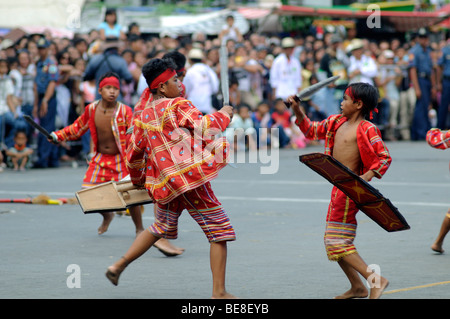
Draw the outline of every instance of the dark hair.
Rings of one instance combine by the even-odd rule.
[[[113,23],[117,23],[117,14],[116,9],[112,8],[108,8],[105,13],[104,22],[106,22],[106,16],[114,14],[116,18],[115,22]]]
[[[130,32],[132,28],[136,26],[137,27],[139,27],[139,24],[135,22],[131,22],[128,26],[128,32]]]
[[[124,55],[124,54],[129,53],[131,54],[133,59],[134,59],[136,52],[134,50],[127,48],[128,49],[124,49],[121,54],[122,58]]]
[[[166,59],[172,59],[176,66],[177,73],[179,72],[177,71],[184,69],[186,63],[186,59],[185,55],[175,50],[173,51],[168,52],[161,58]]]
[[[364,116],[369,115],[370,111],[374,110],[378,104],[379,94],[377,88],[370,84],[361,82],[356,82],[358,83],[353,83],[347,86],[347,88],[351,87],[354,99],[355,100],[361,100],[363,104],[362,112]]]
[[[238,105],[237,110],[238,114],[242,109],[247,108],[250,112],[251,110],[251,109],[250,105],[245,103],[242,103]]]
[[[171,69],[176,70],[176,66],[172,59],[153,59],[144,64],[142,68],[142,73],[144,77],[146,80],[148,86],[150,89],[151,84],[153,81],[155,79],[161,74],[168,69]],[[152,93],[156,93],[156,90],[151,90]]]
[[[76,46],[81,43],[85,43],[86,45],[88,44],[86,40],[82,38],[75,38],[72,40],[73,46]]]
[[[111,76],[116,77],[120,82],[120,78],[118,74],[114,72],[109,71],[105,73],[100,77],[100,78],[98,82],[100,83],[104,78],[111,77]]]
[[[25,130],[21,128],[17,130],[16,131],[14,135],[14,137],[16,137],[21,133],[25,134],[26,138],[27,137],[26,130]]]
[[[5,63],[7,67],[8,71],[7,70],[8,74],[10,69],[9,61],[6,59],[1,58],[0,60],[0,64],[3,63]]]

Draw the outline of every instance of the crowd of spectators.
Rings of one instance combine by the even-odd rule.
[[[1,145],[2,151],[15,146],[14,136],[17,131],[27,131],[27,145],[33,147],[36,136],[21,117],[22,113],[32,115],[34,102],[33,85],[36,75],[36,64],[39,58],[38,40],[45,37],[49,44],[49,55],[56,63],[59,74],[55,89],[57,102],[56,127],[62,127],[72,123],[88,104],[96,99],[96,76],[92,60],[113,47],[116,55],[123,59],[126,70],[120,75],[123,80],[121,101],[133,107],[146,85],[141,74],[141,68],[149,59],[161,57],[169,51],[176,50],[187,57],[185,82],[187,99],[199,100],[198,93],[189,82],[189,72],[196,62],[203,64],[210,71],[211,92],[206,94],[206,106],[194,104],[203,112],[208,113],[221,107],[219,51],[221,43],[225,43],[228,50],[230,104],[236,107],[236,114],[231,126],[254,130],[257,138],[242,145],[232,144],[239,149],[254,149],[269,145],[272,136],[260,128],[279,128],[275,143],[281,147],[304,147],[309,143],[293,123],[290,111],[282,102],[286,97],[329,76],[340,75],[340,80],[301,103],[312,120],[323,120],[328,116],[339,112],[343,91],[350,82],[365,81],[377,86],[380,94],[379,112],[373,120],[381,128],[385,140],[410,140],[409,130],[416,101],[415,92],[409,78],[410,49],[417,43],[415,38],[407,42],[395,38],[378,41],[357,38],[356,30],[348,29],[345,33],[329,32],[320,37],[313,34],[302,36],[282,37],[251,33],[243,35],[234,27],[232,16],[224,25],[223,31],[216,37],[208,37],[200,33],[182,37],[164,32],[157,36],[142,35],[138,24],[133,23],[125,28],[117,25],[114,12],[108,12],[103,24],[86,34],[75,34],[72,39],[52,37],[50,33],[26,35],[14,42],[0,38],[0,111]],[[86,155],[89,151],[81,141],[59,147],[61,159],[69,160]],[[434,66],[438,67],[438,60],[448,42],[444,39],[430,44]],[[429,107],[430,124],[435,126],[436,112],[440,101],[438,92]],[[0,162],[6,163],[5,151]]]

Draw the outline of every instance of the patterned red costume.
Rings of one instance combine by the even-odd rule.
[[[450,130],[446,131],[441,131],[440,129],[434,128],[427,132],[426,139],[428,144],[433,147],[436,148],[441,149],[445,149],[450,148]]]
[[[450,130],[445,131],[441,131],[441,130],[437,128],[433,128],[427,132],[426,139],[427,143],[431,146],[438,149],[442,149],[442,150],[450,148]],[[446,214],[447,218],[450,218],[450,209],[449,212]],[[450,168],[450,162],[449,164],[449,170]]]
[[[349,254],[356,252],[356,247],[352,244],[356,234],[356,228],[357,224],[356,217],[358,210],[355,203],[340,190],[334,186],[332,191],[330,204],[328,209],[327,218],[327,226],[325,234],[325,244],[327,251],[328,259],[336,261]],[[359,125],[357,131],[357,143],[361,159],[361,165],[360,172],[355,172],[361,175],[372,169],[377,178],[381,178],[389,167],[392,160],[386,146],[382,140],[380,132],[376,126],[372,123],[364,120]],[[347,118],[341,115],[333,115],[320,122],[312,122],[309,118],[305,117],[300,123],[296,122],[307,138],[316,140],[321,139],[325,139],[325,154],[333,156],[334,139],[337,131],[341,125],[347,121]]]
[[[226,165],[229,145],[224,137],[214,138],[217,134],[224,131],[230,122],[228,114],[220,111],[204,116],[191,102],[180,97],[175,99],[165,98],[145,101],[144,94],[140,102],[145,105],[142,112],[138,118],[134,120],[134,128],[127,156],[127,164],[133,184],[145,186],[158,205],[156,222],[148,228],[156,236],[172,239],[176,238],[177,219],[183,209],[187,209],[192,216],[200,225],[210,241],[235,240],[235,234],[227,216],[220,203],[215,197],[211,189],[209,182],[217,176],[219,171]],[[138,111],[143,107],[139,106]]]
[[[72,124],[58,131],[51,133],[56,135],[58,141],[64,141],[77,140],[90,129],[94,150],[94,155],[85,174],[82,187],[85,188],[109,181],[118,181],[128,175],[128,173],[125,162],[126,152],[130,136],[126,134],[128,127],[130,127],[133,113],[132,109],[128,106],[121,103],[117,102],[111,124],[112,130],[120,153],[113,155],[99,153],[97,150],[98,137],[95,122],[95,111],[99,104],[100,99],[86,106],[84,113],[79,116]]]

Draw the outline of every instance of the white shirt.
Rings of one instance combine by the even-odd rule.
[[[290,96],[296,94],[301,86],[302,82],[301,73],[301,66],[299,60],[294,58],[293,56],[288,60],[285,54],[283,53],[276,57],[272,65],[270,72],[270,83],[273,89],[274,88],[276,93],[275,98],[280,98],[285,99]]]
[[[2,115],[10,111],[10,109],[7,103],[7,99],[8,95],[13,95],[14,93],[14,87],[13,82],[9,76],[5,75],[4,76],[0,76],[0,115]]]
[[[207,65],[203,63],[194,63],[187,71],[183,83],[185,85],[186,93],[186,98],[190,100],[197,109],[204,113],[209,114],[214,112],[212,105],[211,96],[217,93],[219,88],[219,80],[216,73]]]
[[[350,64],[348,70],[348,74],[349,74],[358,69],[362,72],[358,75],[350,79],[350,83],[361,82],[368,83],[374,85],[373,79],[377,74],[378,70],[377,66],[375,62],[372,58],[365,55],[362,55],[360,60],[358,60],[352,55],[350,58]]]

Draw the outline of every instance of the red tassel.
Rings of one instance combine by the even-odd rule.
[[[378,109],[376,108],[375,107],[373,111],[371,111],[370,112],[370,120],[374,119],[373,118],[373,112],[374,110],[378,115]]]

